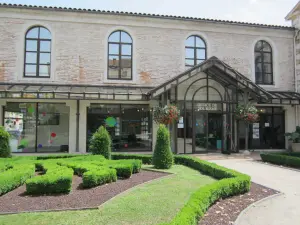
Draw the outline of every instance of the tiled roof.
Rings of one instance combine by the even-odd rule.
[[[0,8],[16,8],[33,9],[52,10],[56,11],[75,12],[96,13],[100,14],[117,15],[122,15],[153,18],[157,18],[170,19],[190,21],[201,21],[214,23],[225,24],[240,25],[245,26],[260,27],[264,28],[283,29],[289,29],[293,30],[294,28],[289,26],[273,25],[253,23],[243,22],[224,20],[212,19],[192,17],[176,16],[168,15],[164,15],[144,13],[129,12],[117,11],[109,11],[92,9],[72,8],[63,7],[41,6],[32,5],[12,4],[0,3]]]

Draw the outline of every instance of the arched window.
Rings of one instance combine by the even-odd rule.
[[[133,79],[132,78],[132,44],[133,42],[131,37],[128,33],[124,31],[119,30],[114,32],[109,36],[108,41],[108,79],[129,80]]]
[[[255,48],[255,74],[256,84],[271,85],[273,84],[273,72],[272,53],[272,49],[269,43],[263,40],[261,40],[256,43]]]
[[[186,67],[193,67],[198,64],[206,60],[207,55],[206,52],[206,44],[204,40],[198,36],[194,35],[188,37],[185,42],[185,63]]]
[[[24,77],[41,77],[43,78],[50,77],[51,65],[51,34],[49,30],[44,27],[40,26],[36,26],[28,30],[25,37],[25,52],[24,73]]]

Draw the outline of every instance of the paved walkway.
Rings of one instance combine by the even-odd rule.
[[[249,210],[237,221],[237,225],[300,225],[300,172],[256,162],[252,160],[242,159],[228,159],[226,160],[212,160],[217,164],[240,171],[251,176],[253,182],[275,189],[285,194],[264,201]]]

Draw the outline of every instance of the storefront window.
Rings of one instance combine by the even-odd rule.
[[[10,144],[12,152],[63,152],[68,151],[69,139],[69,108],[63,104],[41,103],[7,103],[4,112],[4,124],[5,128],[11,135]]]
[[[87,150],[89,145],[89,141],[93,134],[101,125],[106,127],[111,136],[112,140],[112,147],[113,151],[144,151],[151,150],[151,133],[150,110],[148,105],[109,105],[93,104],[88,108],[87,119]]]

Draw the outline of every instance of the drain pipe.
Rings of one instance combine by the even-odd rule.
[[[296,69],[297,63],[296,54],[297,56],[296,45],[296,41],[297,37],[299,34],[300,30],[298,28],[295,32],[293,47],[294,49],[294,72],[295,88],[295,92],[298,92],[298,86],[297,73]],[[295,108],[295,118],[296,126],[299,126],[298,113],[298,105],[296,105]]]

